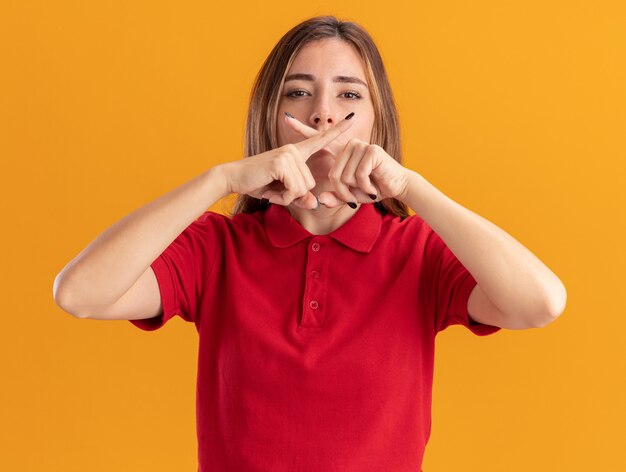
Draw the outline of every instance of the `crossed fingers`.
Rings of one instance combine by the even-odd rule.
[[[309,192],[316,184],[305,162],[315,153],[328,145],[351,127],[353,122],[349,121],[355,114],[351,113],[345,119],[340,121],[337,125],[322,132],[310,129],[314,132],[305,134],[305,139],[277,150],[272,150],[268,157],[275,181],[263,190],[261,197],[278,204],[285,205],[293,201],[296,205],[306,208],[319,207],[320,199]]]
[[[318,201],[328,207],[333,207],[346,203],[354,209],[357,202],[366,203],[377,199],[379,192],[370,178],[374,158],[363,159],[376,151],[370,144],[354,138],[353,140],[335,139],[326,144],[322,148],[332,154],[335,158],[335,162],[329,174],[329,179],[333,187],[333,192],[322,192],[318,197]],[[306,138],[310,139],[323,133],[308,126],[287,113],[286,121],[291,128]]]
[[[298,133],[306,138],[310,138],[315,136],[319,136],[322,132],[308,126],[286,112],[285,111],[287,124]],[[346,139],[333,139],[321,148],[327,151],[336,157],[337,157],[344,148],[346,144]],[[350,114],[354,116],[354,113]]]

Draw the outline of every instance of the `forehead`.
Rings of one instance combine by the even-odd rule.
[[[365,81],[365,65],[356,48],[350,42],[335,38],[323,38],[325,39],[311,41],[302,47],[295,57],[287,73],[308,73],[316,75],[350,75],[358,77]]]

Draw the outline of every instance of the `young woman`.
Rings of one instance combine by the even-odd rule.
[[[246,158],[220,164],[117,222],[96,239],[62,270],[54,282],[55,301],[66,311],[80,318],[124,319],[145,330],[157,330],[175,315],[194,323],[199,334],[197,409],[199,471],[419,471],[431,427],[431,401],[435,334],[452,324],[462,324],[478,335],[488,335],[502,328],[520,329],[544,326],[563,312],[567,295],[561,281],[528,250],[501,229],[448,198],[418,173],[403,166],[397,113],[381,57],[372,39],[361,26],[331,17],[314,17],[294,27],[276,45],[262,67],[252,91],[246,129]],[[231,217],[205,210],[217,200],[234,192],[240,195]]]

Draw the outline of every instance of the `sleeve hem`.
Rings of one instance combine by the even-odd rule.
[[[477,284],[477,282],[469,271],[459,290],[456,300],[455,310],[466,322],[467,328],[475,334],[479,336],[483,336],[495,333],[501,329],[501,327],[489,325],[475,321],[470,316],[468,310],[468,301],[472,291]]]
[[[132,324],[141,329],[147,331],[153,331],[161,327],[174,315],[177,310],[177,301],[171,272],[169,267],[163,258],[159,256],[150,266],[153,271],[158,282],[163,312],[162,314],[151,318],[131,320],[129,320]]]

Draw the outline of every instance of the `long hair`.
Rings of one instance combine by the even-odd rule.
[[[364,28],[354,22],[342,21],[333,16],[320,16],[306,20],[289,30],[278,42],[268,56],[257,75],[251,91],[244,138],[245,144],[244,154],[246,158],[277,148],[276,117],[280,93],[286,74],[298,52],[309,42],[326,38],[336,38],[346,41],[354,46],[364,62],[368,85],[371,93],[375,117],[370,143],[378,145],[397,161],[402,163],[399,119],[392,92],[380,53],[373,40]],[[408,208],[404,203],[394,198],[389,198],[373,204],[383,214],[389,213],[404,218],[409,217]],[[239,195],[235,203],[232,214],[255,212],[266,208],[259,199],[248,195]]]

